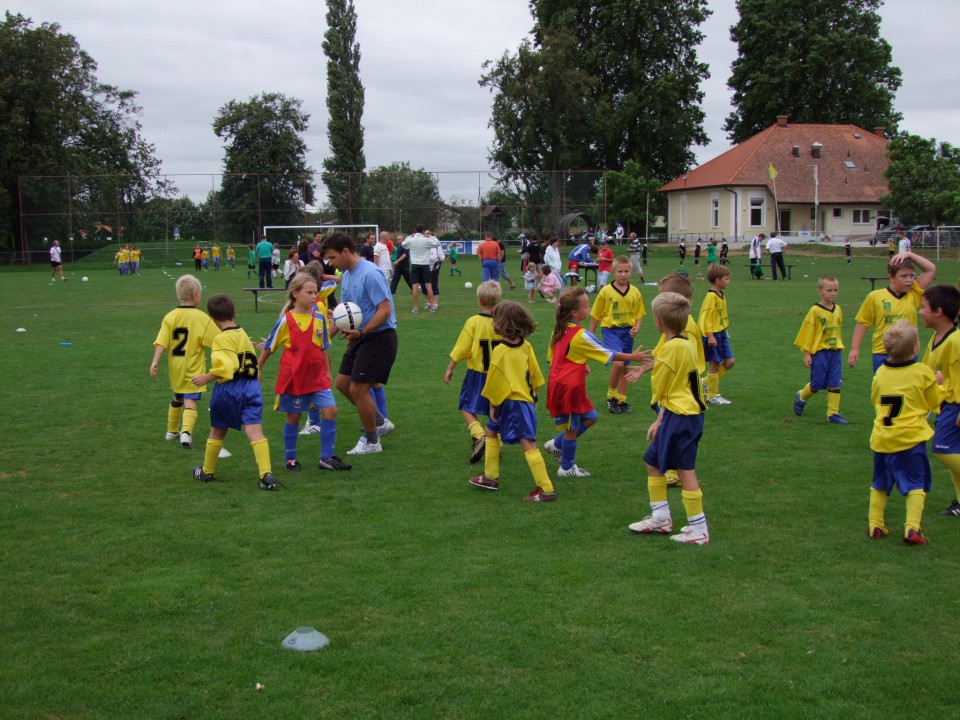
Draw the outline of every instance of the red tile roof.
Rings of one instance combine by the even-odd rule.
[[[776,188],[779,202],[810,203],[813,199],[813,166],[819,167],[819,203],[875,203],[888,192],[888,184],[884,172],[888,166],[887,139],[850,124],[774,124],[723,154],[662,186],[659,190],[667,192],[729,186],[766,186],[773,194],[773,183],[769,175],[770,162],[777,171]],[[812,156],[812,147],[816,142],[822,145],[819,159]],[[794,145],[799,147],[799,157],[793,156]],[[850,161],[856,166],[849,169],[843,161]]]

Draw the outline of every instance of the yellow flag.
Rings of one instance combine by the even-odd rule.
[[[771,161],[768,170],[769,176],[771,180],[775,180],[778,176],[778,172],[773,165]]]

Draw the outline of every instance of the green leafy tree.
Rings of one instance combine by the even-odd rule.
[[[335,209],[341,222],[352,224],[358,222],[357,201],[362,195],[362,173],[365,168],[363,114],[365,96],[359,73],[360,52],[359,45],[355,40],[357,19],[353,0],[327,0],[327,28],[322,46],[327,59],[327,79],[328,139],[332,154],[323,161],[324,172],[322,177],[327,190],[329,204]]]
[[[869,129],[882,126],[894,133],[902,117],[893,107],[894,96],[901,83],[901,71],[892,65],[892,48],[880,35],[879,0],[737,0],[740,19],[731,29],[731,38],[738,44],[739,54],[733,63],[728,85],[733,92],[733,110],[723,126],[733,142],[739,143],[774,123],[777,115],[787,115],[792,123],[850,123]]]
[[[890,193],[881,201],[906,225],[923,224],[939,225],[944,224],[960,224],[960,150],[948,144],[910,134],[903,133],[890,142],[889,151],[890,163],[886,172]]]
[[[389,165],[374,168],[364,176],[362,206],[358,212],[359,222],[377,224],[383,229],[392,229],[410,232],[415,225],[421,224],[434,229],[442,218],[440,193],[437,176],[422,169],[412,169],[407,162],[396,162]]]
[[[649,221],[652,225],[654,218],[665,210],[665,199],[658,191],[663,183],[657,179],[645,177],[639,163],[628,159],[622,171],[606,171],[603,177],[603,185],[596,201],[597,206],[606,203],[607,215],[613,221],[623,222],[627,232],[634,231],[643,236]]]
[[[93,231],[84,218],[93,218],[115,224],[132,224],[124,221],[154,196],[174,191],[160,176],[160,163],[154,155],[155,149],[142,138],[136,94],[98,81],[96,61],[80,48],[75,38],[52,22],[34,26],[30,19],[7,12],[0,28],[0,243],[11,248],[16,237],[23,251],[42,235],[65,239],[68,234]],[[25,216],[21,224],[20,198]]]
[[[219,230],[223,237],[235,242],[246,242],[257,235],[263,225],[302,224],[306,206],[314,202],[313,170],[306,163],[307,147],[302,137],[308,127],[309,116],[301,110],[302,101],[277,93],[264,93],[245,102],[232,100],[220,108],[213,124],[214,133],[225,141],[224,176],[217,197]]]
[[[575,51],[570,57],[574,67],[593,80],[588,96],[590,110],[586,123],[574,126],[577,133],[572,139],[591,149],[591,159],[578,167],[620,169],[628,159],[639,163],[644,172],[656,177],[673,177],[687,170],[694,158],[690,145],[704,145],[709,141],[703,128],[704,113],[700,106],[704,95],[699,86],[709,75],[708,66],[697,59],[696,48],[704,38],[698,27],[708,18],[707,0],[623,0],[601,3],[590,0],[532,0],[531,7],[535,19],[534,36],[538,46],[558,29],[579,40]]]

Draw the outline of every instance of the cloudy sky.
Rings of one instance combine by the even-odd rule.
[[[310,165],[317,170],[328,151],[326,139],[325,60],[321,46],[325,23],[325,3],[281,0],[266,3],[240,0],[21,0],[8,9],[39,22],[56,22],[97,61],[99,80],[138,92],[145,138],[155,145],[165,173],[177,174],[177,187],[199,199],[211,189],[222,166],[223,144],[212,132],[212,121],[219,108],[230,99],[244,100],[268,90],[301,98],[311,118],[307,139]],[[364,116],[366,160],[369,167],[400,161],[440,173],[441,191],[474,197],[489,186],[487,153],[493,136],[488,126],[491,96],[477,84],[483,62],[514,50],[532,27],[527,0],[355,0],[366,100]],[[889,0],[882,10],[882,34],[893,45],[894,63],[903,71],[903,83],[896,100],[906,131],[960,145],[960,91],[951,60],[960,13],[960,4],[952,0]],[[711,144],[694,150],[700,163],[730,147],[720,127],[730,110],[726,80],[737,49],[729,40],[729,27],[738,20],[734,0],[709,0],[713,15],[702,28],[706,36],[698,56],[710,65],[712,77],[704,84],[706,125]]]

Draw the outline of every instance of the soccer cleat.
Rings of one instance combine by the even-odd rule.
[[[676,542],[699,545],[704,545],[709,544],[709,534],[707,533],[695,532],[690,530],[689,526],[686,526],[681,532],[670,536],[671,540]]]
[[[555,493],[545,493],[539,486],[532,492],[522,499],[526,502],[554,502],[558,499]]]
[[[673,531],[672,518],[659,519],[650,514],[642,520],[631,524],[629,528],[632,532],[639,533],[656,533],[667,534]]]
[[[321,425],[312,425],[308,418],[303,428],[298,434],[303,435],[319,434],[321,431]]]
[[[382,437],[387,435],[394,431],[395,425],[388,419],[384,417],[384,422],[380,425],[376,425],[376,430],[378,437]]]
[[[682,482],[679,477],[678,472],[674,469],[668,469],[664,474],[666,478],[666,483],[667,487],[682,487]]]
[[[903,538],[904,543],[911,545],[923,545],[928,544],[928,540],[924,535],[922,529],[916,530],[909,528]]]
[[[414,307],[411,309],[411,313],[419,313],[419,309],[418,307]]]
[[[196,466],[193,470],[193,476],[197,481],[205,483],[211,482],[216,480],[216,479],[213,473],[204,473],[202,466]]]
[[[848,425],[850,423],[844,419],[839,413],[835,413],[837,414],[829,415],[827,419],[829,423],[844,425]]]
[[[432,305],[428,304],[426,307],[429,312],[434,312],[438,309],[436,305]]]
[[[180,436],[178,432],[174,431],[175,432],[166,432],[165,436],[165,440],[168,441],[173,440],[177,440]]]
[[[586,477],[591,476],[589,472],[580,468],[575,463],[571,468],[565,469],[561,467],[558,472],[559,477]]]
[[[193,447],[192,438],[191,434],[188,432],[182,432],[180,435],[180,443],[182,447],[189,449]]]
[[[937,513],[942,516],[947,516],[960,517],[960,501],[954,500],[949,507]]]
[[[707,397],[707,402],[711,404],[723,406],[732,404],[732,402],[728,400],[721,395],[718,394],[712,397]]]
[[[871,526],[868,531],[868,537],[871,539],[881,539],[889,534],[889,529],[885,526],[881,527],[877,526]]]
[[[279,488],[275,477],[270,473],[266,473],[258,480],[258,485],[261,490],[268,491],[277,491]]]
[[[485,436],[481,435],[480,437],[473,440],[472,443],[472,450],[469,463],[474,464],[484,458],[485,450]]]
[[[224,459],[232,457],[232,453],[223,447],[222,446],[218,452],[218,456],[220,459]]]
[[[614,398],[608,398],[606,402],[608,411],[613,414],[621,414],[621,410],[618,401]]]
[[[555,444],[554,439],[550,439],[543,446],[545,451],[553,455],[559,462],[561,458],[561,450],[557,448]]]
[[[344,463],[336,454],[325,460],[320,458],[319,465],[319,470],[344,471],[351,471],[352,465]]]
[[[619,410],[621,414],[632,414],[632,409],[628,403],[622,401],[618,401]]]
[[[355,447],[347,452],[348,455],[354,455],[378,453],[382,451],[382,447],[379,441],[373,443],[369,442],[365,436],[362,436]]]
[[[300,472],[302,469],[301,463],[295,459],[285,461],[285,468],[287,471]]]
[[[487,478],[482,472],[481,475],[469,478],[468,482],[472,485],[478,488],[491,491],[498,491],[499,483],[497,479]]]
[[[801,416],[805,408],[806,402],[800,398],[800,394],[799,391],[796,395],[793,410],[796,416]]]

